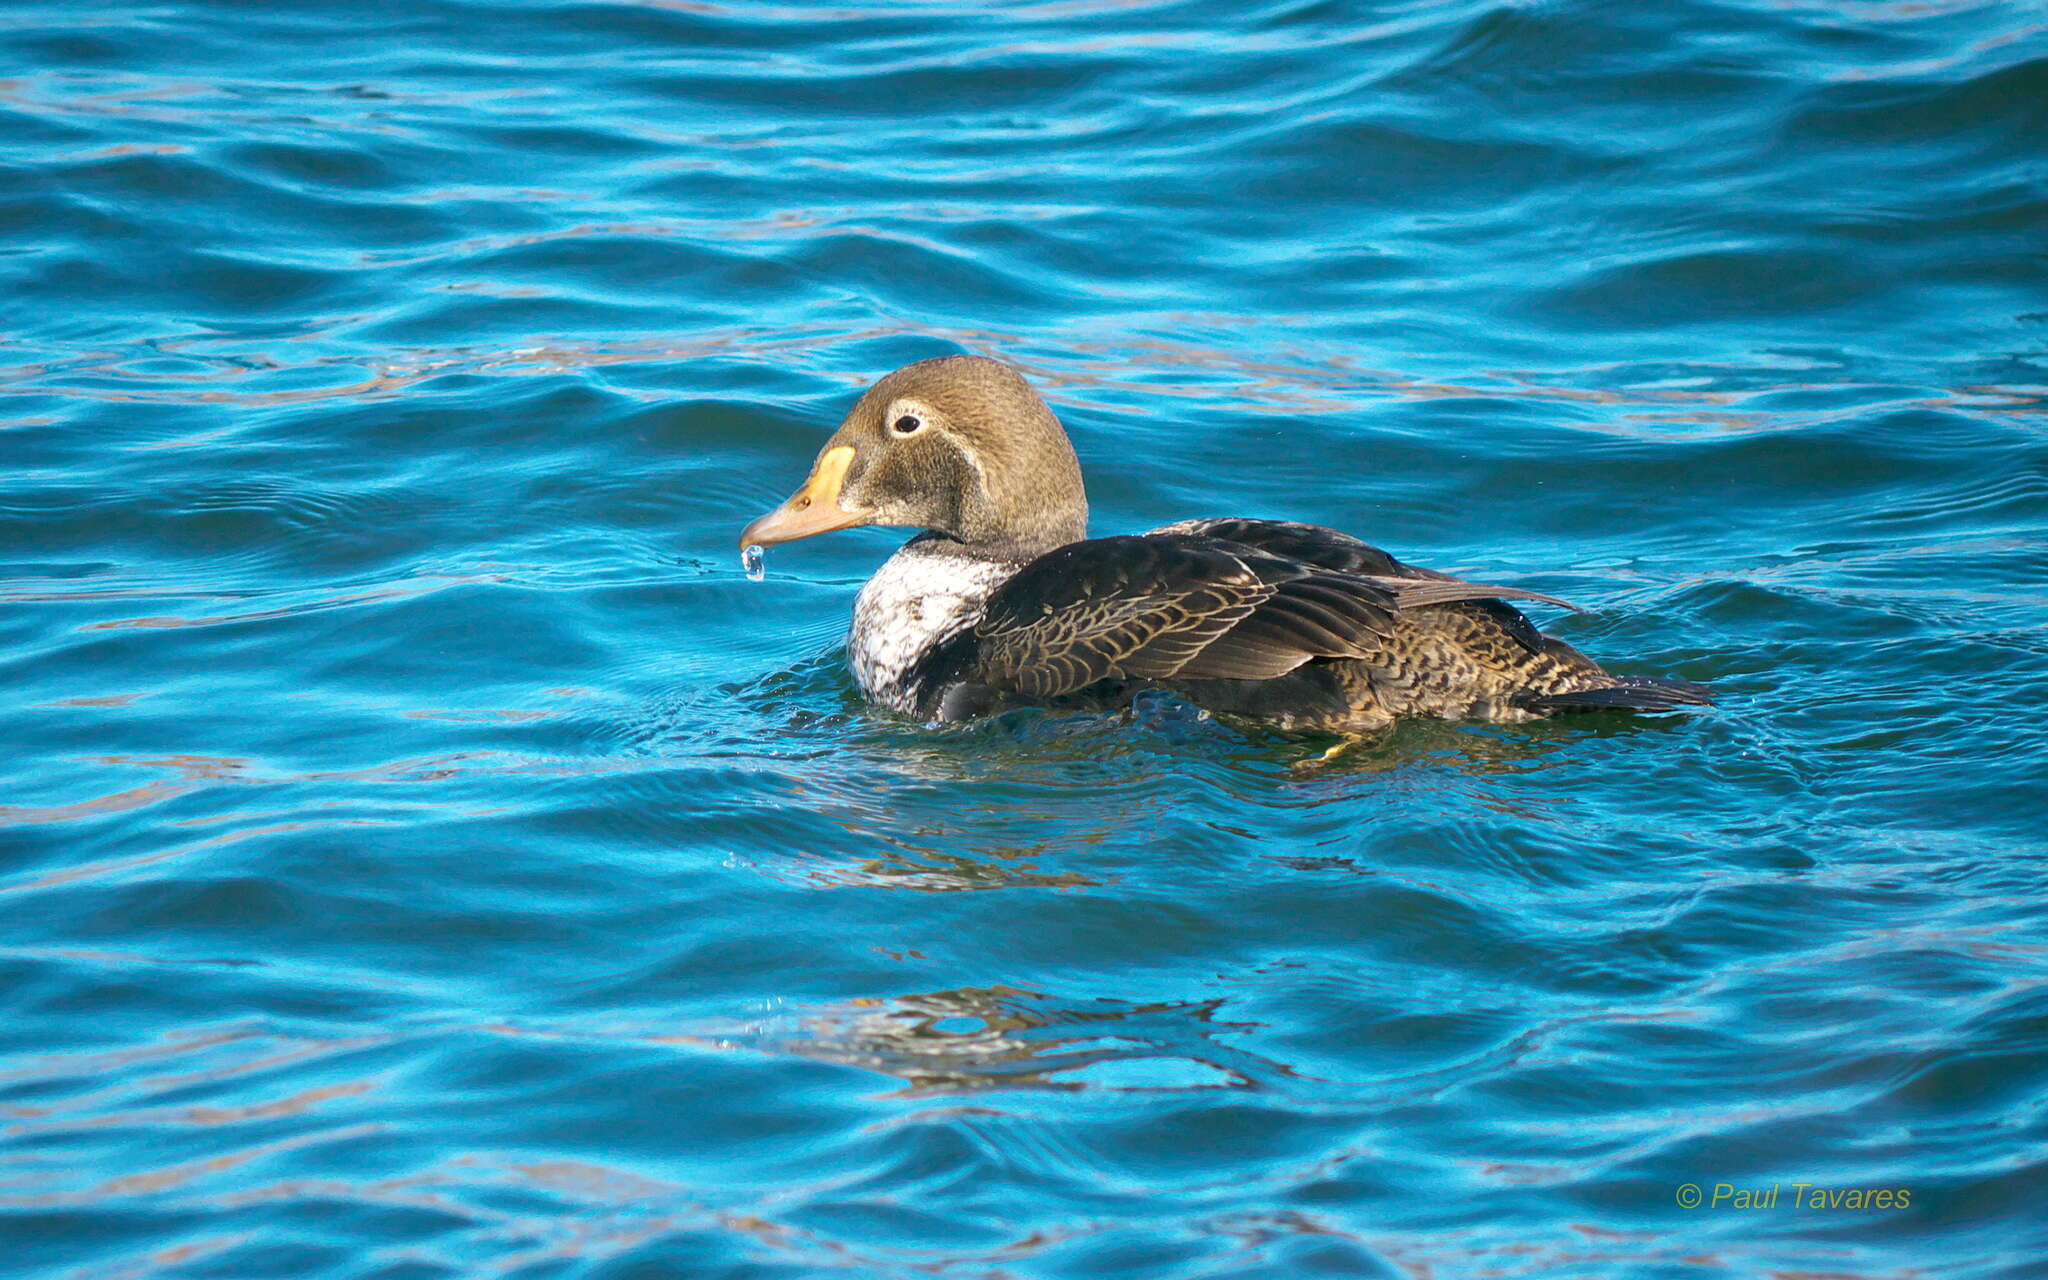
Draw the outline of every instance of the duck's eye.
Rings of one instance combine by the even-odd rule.
[[[916,433],[924,425],[921,419],[915,415],[905,414],[894,421],[892,428],[893,432],[900,436],[908,436]]]

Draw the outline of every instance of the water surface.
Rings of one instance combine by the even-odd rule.
[[[61,1277],[972,1277],[2022,1275],[2048,1253],[2048,786],[2048,261],[2048,19],[2025,3],[1425,3],[619,4],[16,4],[0,15],[0,692],[0,1244],[14,1272]],[[790,490],[862,384],[905,361],[965,349],[1016,361],[1072,429],[1103,534],[1228,513],[1323,521],[1424,564],[1567,596],[1589,611],[1540,621],[1617,669],[1709,681],[1725,701],[1702,718],[1583,717],[1512,728],[1415,723],[1342,760],[1153,701],[1122,717],[1028,715],[936,732],[865,711],[842,666],[850,598],[899,535],[865,530],[778,550],[757,586],[733,554],[737,528]],[[1906,1190],[1907,1208],[1795,1209],[1797,1185]],[[1782,1192],[1768,1209],[1681,1202],[1716,1185]]]

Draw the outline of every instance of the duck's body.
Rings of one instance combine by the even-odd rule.
[[[749,526],[741,541],[766,543],[863,523],[909,524],[927,529],[896,553],[859,593],[848,646],[854,676],[872,701],[924,720],[959,720],[1014,705],[1119,700],[1142,688],[1165,688],[1204,707],[1290,731],[1363,732],[1408,715],[1517,722],[1572,708],[1656,710],[1711,704],[1705,689],[1687,682],[1609,674],[1568,644],[1542,634],[1504,599],[1564,602],[1519,589],[1480,585],[1410,566],[1346,534],[1312,525],[1237,518],[1187,521],[1137,536],[1088,539],[1077,461],[1051,412],[1009,366],[976,357],[949,357],[900,369],[867,392],[822,454],[810,482],[784,507]]]

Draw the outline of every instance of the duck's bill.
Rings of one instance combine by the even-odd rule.
[[[837,446],[821,455],[805,485],[783,505],[751,522],[740,534],[739,545],[772,545],[867,523],[868,513],[844,510],[840,501],[845,475],[855,453],[853,446]]]

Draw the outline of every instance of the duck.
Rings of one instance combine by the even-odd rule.
[[[859,526],[896,526],[917,531],[866,583],[856,598],[846,649],[854,678],[871,703],[931,724],[969,720],[1021,706],[1116,706],[1154,688],[1215,714],[1288,733],[1364,736],[1411,717],[1514,723],[1575,711],[1669,712],[1714,705],[1708,689],[1686,680],[1610,673],[1560,638],[1543,634],[1511,601],[1575,608],[1559,598],[1520,588],[1484,584],[1407,564],[1351,535],[1315,524],[1247,517],[1190,518],[1140,534],[1090,537],[1082,471],[1068,433],[1018,369],[986,355],[958,354],[919,361],[889,373],[865,390],[817,455],[806,480],[789,500],[746,525],[738,540],[745,551]]]

